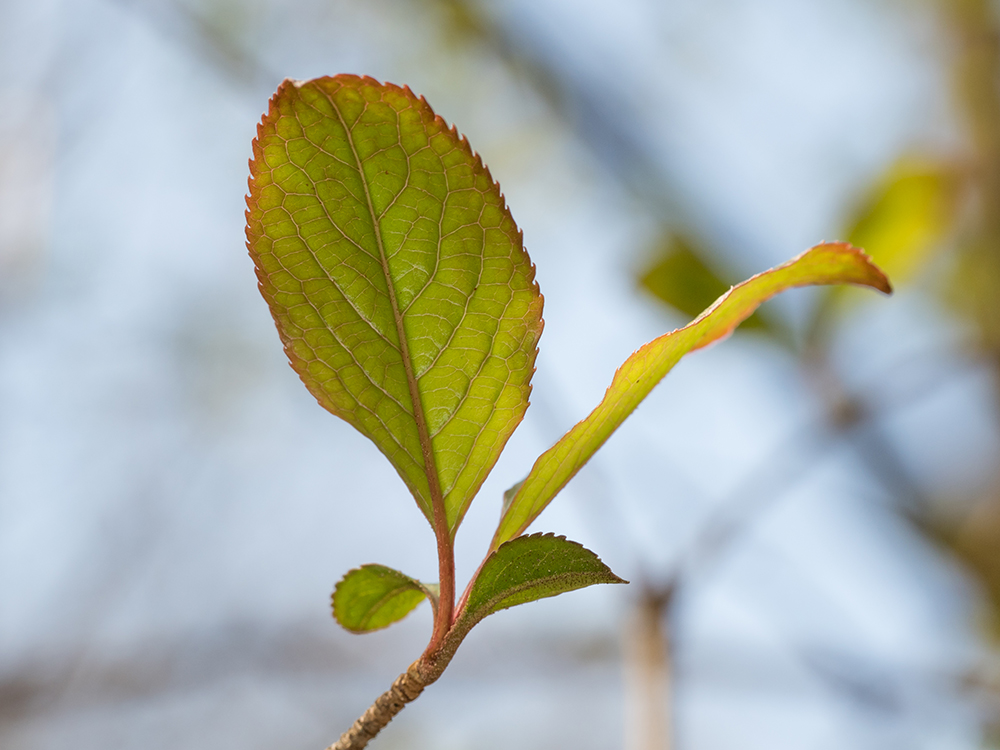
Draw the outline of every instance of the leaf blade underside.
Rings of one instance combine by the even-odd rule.
[[[600,583],[628,583],[611,571],[594,553],[575,542],[547,533],[520,537],[506,542],[488,557],[476,577],[455,627],[457,631],[464,633],[488,615],[510,607]]]
[[[408,89],[354,76],[343,75],[304,82],[284,81],[272,99],[254,140],[246,234],[262,293],[268,303],[293,368],[320,404],[370,438],[391,461],[433,527],[437,503],[452,535],[526,409],[541,327],[542,301],[522,239],[496,183],[469,144]]]
[[[367,564],[348,572],[337,584],[331,599],[333,616],[341,626],[353,633],[364,633],[383,628],[402,619],[426,598],[436,607],[432,588],[394,569],[377,564]]]
[[[690,324],[651,341],[632,354],[618,369],[602,401],[594,410],[537,459],[530,472],[505,507],[490,549],[494,549],[522,533],[555,496],[684,355],[727,336],[762,303],[783,290],[798,286],[846,283],[869,286],[888,294],[891,290],[890,282],[862,251],[846,243],[824,243],[814,247],[787,263],[764,272],[732,288]]]

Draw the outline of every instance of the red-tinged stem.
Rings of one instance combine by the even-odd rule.
[[[416,699],[426,687],[438,679],[452,659],[458,647],[475,622],[460,616],[472,586],[471,582],[463,594],[456,614],[455,601],[455,580],[453,540],[445,524],[436,525],[436,529],[443,530],[438,535],[440,586],[440,601],[435,610],[434,630],[429,644],[423,655],[398,677],[389,690],[382,694],[337,742],[326,750],[361,750],[410,702]],[[435,518],[445,520],[443,503],[436,503]],[[478,576],[482,563],[472,580]]]
[[[469,581],[465,589],[457,602],[454,617],[455,620],[461,617],[472,589],[484,565],[491,555],[489,552],[479,565]]]
[[[440,649],[452,625],[455,608],[455,569],[453,541],[445,523],[437,525],[437,543],[439,562],[439,601],[435,613],[433,632],[427,648],[422,658],[433,658],[435,652]],[[443,523],[443,502],[441,512]],[[439,513],[435,512],[436,518]]]
[[[332,98],[330,103],[346,134],[357,171],[362,177],[366,200],[374,232],[396,330],[400,355],[406,376],[408,389],[413,409],[413,417],[420,443],[438,548],[440,600],[436,610],[434,628],[431,640],[423,659],[431,657],[442,645],[451,626],[454,612],[455,579],[453,542],[448,524],[443,492],[440,485],[431,436],[427,423],[417,377],[410,352],[403,312],[397,298],[395,284],[383,240],[379,215],[375,210],[368,182],[363,177],[362,161],[355,143],[353,132]]]

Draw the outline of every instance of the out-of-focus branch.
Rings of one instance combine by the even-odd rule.
[[[660,590],[643,586],[625,622],[624,639],[624,657],[627,681],[631,697],[627,703],[626,734],[626,747],[630,750],[671,750],[673,746],[673,671],[669,614],[673,589]]]
[[[285,77],[271,69],[260,56],[247,47],[233,34],[225,23],[214,23],[206,16],[194,10],[186,3],[179,0],[108,0],[146,22],[151,29],[189,50],[211,68],[223,74],[230,84],[255,91],[262,86],[272,88]]]
[[[628,721],[629,746],[637,750],[662,750],[672,747],[673,635],[669,629],[676,592],[689,574],[706,569],[736,544],[755,521],[760,519],[840,441],[858,442],[858,435],[870,434],[871,438],[865,442],[872,450],[859,454],[890,491],[908,493],[908,507],[924,508],[927,502],[892,449],[891,443],[882,439],[878,423],[889,411],[917,403],[963,372],[954,370],[929,368],[930,376],[897,390],[893,398],[869,403],[861,394],[852,394],[840,387],[825,390],[828,405],[821,420],[801,426],[775,447],[721,504],[721,511],[708,521],[659,586],[644,585],[627,621],[625,655],[633,696],[629,702],[633,716]],[[809,649],[797,649],[804,664],[820,678],[841,690],[855,690],[857,685],[819,667],[809,658]],[[922,371],[921,367],[904,367],[896,362],[889,371]]]
[[[526,25],[513,28],[500,20],[477,0],[423,0],[440,8],[454,33],[487,49],[530,85],[618,182],[654,216],[671,223],[680,222],[690,207],[673,179],[666,174],[663,166],[649,156],[654,150],[644,136],[621,115],[629,110],[627,102],[619,100],[614,88],[596,85],[570,66],[562,63],[549,44],[539,38]]]

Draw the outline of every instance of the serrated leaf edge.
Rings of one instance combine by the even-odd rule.
[[[439,593],[437,584],[426,584],[405,574],[398,570],[378,563],[367,563],[347,571],[337,582],[331,595],[331,613],[339,625],[349,632],[357,634],[365,634],[384,629],[406,618],[420,603],[416,605],[402,617],[378,628],[360,629],[349,627],[338,617],[335,603],[337,593],[351,574],[363,571],[367,568],[376,567],[390,570],[406,578],[409,582],[407,586],[395,589],[377,602],[371,609],[372,613],[376,612],[382,605],[403,590],[418,590],[429,600],[436,617]]]
[[[531,369],[522,389],[524,405],[509,434],[500,443],[497,458],[523,419],[530,402],[538,352],[538,342],[544,330],[544,297],[537,282],[536,267],[525,247],[523,230],[514,220],[504,193],[479,153],[473,149],[467,137],[434,110],[423,95],[418,96],[406,85],[401,86],[365,75],[340,74],[305,80],[285,78],[269,99],[267,111],[258,123],[256,134],[251,143],[253,157],[249,159],[248,193],[245,197],[246,243],[247,251],[254,263],[255,274],[258,280],[258,290],[271,308],[272,299],[265,293],[261,270],[254,255],[252,243],[259,235],[251,234],[250,223],[251,212],[258,207],[254,196],[255,182],[255,163],[263,160],[264,154],[260,144],[265,123],[274,122],[278,99],[287,87],[299,89],[308,84],[326,80],[350,80],[400,93],[419,101],[433,116],[434,122],[441,125],[455,137],[462,150],[473,159],[476,167],[482,169],[488,181],[497,191],[504,211],[517,227],[520,250],[527,258],[530,269],[527,280],[537,298],[538,320],[534,349],[530,352],[528,365]],[[327,403],[310,388],[302,372],[294,365],[298,358],[292,350],[292,344],[275,320],[282,346],[290,365],[310,393],[324,409],[345,420],[373,442],[349,417],[334,408],[332,403]],[[453,525],[449,530],[452,540],[464,517],[490,472],[487,472],[477,486],[472,487],[459,508]],[[429,498],[432,508],[424,508],[418,496],[405,477],[401,476],[430,523],[434,527],[434,497]],[[435,484],[440,488],[440,477],[435,463],[433,470],[435,476],[432,481],[425,459],[425,473],[431,486]],[[423,410],[422,404],[413,404],[414,412]]]
[[[500,606],[501,602],[540,583],[559,579],[568,580],[588,576],[584,573],[565,573],[537,579],[508,589],[504,594],[488,600],[481,607],[487,611],[480,616],[476,616],[467,608],[463,608],[456,622],[456,629],[459,622],[463,622],[466,631],[489,615],[517,605],[515,604]],[[630,582],[613,573],[597,554],[583,545],[575,541],[567,539],[564,535],[557,535],[552,532],[545,532],[519,536],[505,542],[489,554],[481,566],[480,571],[485,568],[489,561],[500,552],[504,545],[516,543],[520,540],[548,538],[563,541],[592,555],[608,572],[610,579],[595,582],[595,583],[626,584]],[[470,598],[475,586],[475,578],[469,587]],[[569,589],[563,594],[575,589]]]

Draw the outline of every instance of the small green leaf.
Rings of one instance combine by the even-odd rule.
[[[426,596],[436,609],[437,584],[424,584],[394,569],[376,564],[367,564],[348,572],[336,585],[332,598],[333,615],[340,625],[351,632],[362,633],[384,628],[408,615]]]
[[[891,285],[886,277],[862,251],[846,243],[825,243],[814,247],[787,263],[760,274],[732,288],[690,324],[651,341],[632,354],[617,371],[602,401],[588,417],[576,425],[551,448],[539,457],[504,512],[492,543],[491,550],[521,534],[555,496],[684,355],[727,336],[763,302],[785,289],[806,285],[848,283],[868,286],[891,294]]]
[[[408,89],[347,74],[304,82],[284,81],[272,99],[254,140],[246,234],[262,293],[268,303],[293,368],[321,405],[369,437],[391,462],[438,533],[455,530],[526,409],[542,320],[542,301],[520,233],[493,178],[469,143]]]
[[[476,577],[456,626],[457,631],[464,632],[488,615],[509,607],[600,583],[628,583],[616,575],[592,552],[577,543],[552,534],[535,534],[514,539],[503,544],[489,556]]]

